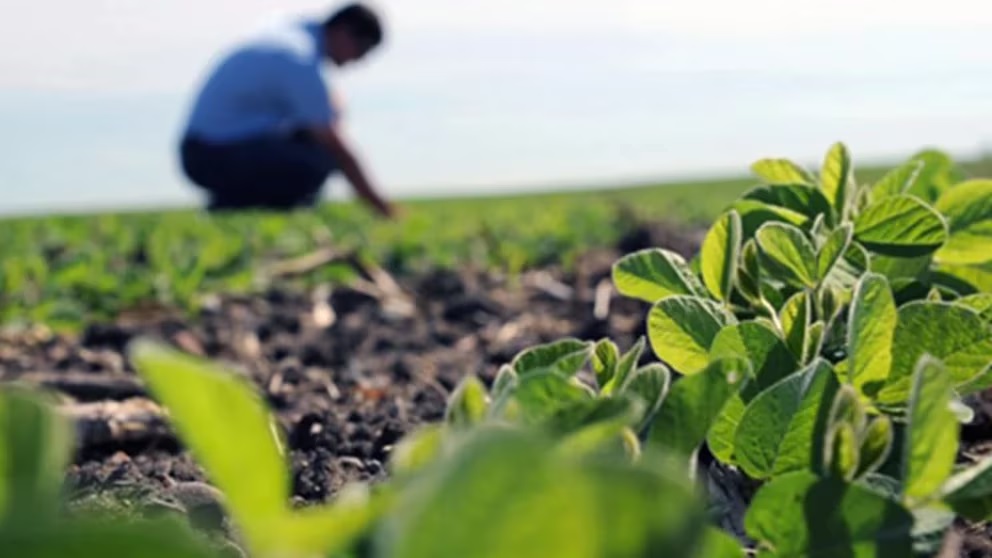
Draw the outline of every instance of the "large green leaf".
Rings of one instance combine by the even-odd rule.
[[[982,461],[956,474],[947,481],[942,489],[944,502],[951,506],[957,513],[975,522],[988,521],[992,516],[992,458],[987,458]]]
[[[225,494],[233,517],[244,530],[252,548],[260,552],[271,551],[283,542],[271,539],[278,535],[273,525],[283,521],[288,511],[289,495],[289,480],[286,466],[280,454],[277,437],[262,400],[244,379],[201,360],[145,340],[139,340],[131,346],[130,355],[140,376],[147,382],[152,392],[169,410],[172,423],[183,441],[206,471],[210,478]]]
[[[798,185],[815,186],[815,179],[809,172],[793,162],[783,158],[765,158],[757,161],[751,165],[751,171],[769,185]]]
[[[778,335],[769,327],[758,322],[745,322],[740,324],[726,327],[720,331],[713,341],[709,355],[714,359],[734,357],[747,359],[752,367],[754,380],[743,392],[749,397],[770,387],[799,368],[798,360]]]
[[[847,209],[852,200],[854,192],[852,163],[850,155],[845,145],[841,143],[836,143],[830,149],[824,160],[821,173],[821,188],[837,215],[842,218],[847,214]]]
[[[914,517],[897,503],[861,486],[845,483],[835,478],[821,479],[809,472],[795,472],[775,478],[758,491],[745,517],[745,526],[749,535],[759,543],[760,556],[780,558],[829,558],[840,557],[865,558],[902,557],[911,556]]]
[[[703,295],[705,290],[680,254],[663,249],[646,249],[624,256],[612,266],[612,276],[613,282],[619,293],[625,296],[650,303],[654,303],[670,295]]]
[[[916,301],[902,306],[898,311],[898,320],[893,343],[893,359],[889,379],[876,397],[879,403],[889,406],[900,406],[905,404],[910,397],[911,381],[918,361],[926,353],[942,361],[948,375],[954,386],[960,388],[985,371],[992,361],[992,331],[976,310],[959,305],[943,302]]]
[[[691,456],[704,441],[712,424],[732,395],[737,392],[748,377],[749,364],[741,358],[714,359],[701,373],[682,377],[673,383],[654,420],[649,437],[649,445],[687,457]]]
[[[936,493],[952,473],[957,455],[959,424],[951,407],[953,388],[951,379],[938,361],[925,355],[919,361],[914,375],[903,452],[902,469],[903,497],[911,504],[925,501]]]
[[[521,557],[569,556],[576,557],[672,555],[684,548],[700,547],[705,530],[705,517],[686,476],[650,460],[635,465],[619,458],[582,458],[547,450],[551,441],[526,430],[483,428],[475,431],[448,456],[432,464],[402,488],[374,535],[372,554],[396,558]]]
[[[856,219],[854,233],[855,239],[871,251],[879,254],[900,257],[915,257],[934,253],[947,239],[947,228],[941,216],[933,209],[918,199],[907,195],[885,197],[875,202],[865,209]]]
[[[808,469],[815,463],[823,461],[817,453],[823,448],[819,442],[825,435],[829,413],[838,385],[834,372],[826,361],[818,360],[812,366],[782,380],[756,396],[746,408],[736,432],[735,449],[735,460],[750,477],[760,479],[792,471]]]
[[[735,317],[714,301],[691,296],[677,295],[662,300],[653,306],[648,315],[648,337],[653,350],[657,356],[681,374],[691,374],[701,370],[709,363],[709,350],[713,340],[722,328],[735,322]]]
[[[893,296],[887,281],[880,275],[870,273],[863,276],[856,288],[853,302],[850,306],[847,331],[848,375],[850,381],[858,391],[877,390],[889,375],[893,358],[893,342],[897,324],[897,310]]]
[[[729,300],[735,277],[742,244],[740,215],[733,210],[726,213],[711,227],[702,244],[700,256],[703,281],[711,294],[716,298],[723,301]],[[676,294],[691,294],[689,293],[672,293]]]
[[[764,267],[771,272],[771,276],[797,287],[816,287],[818,274],[816,254],[812,244],[801,230],[793,226],[780,223],[769,223],[762,226],[756,233],[757,243],[763,259]]]
[[[576,374],[590,359],[594,345],[589,342],[573,338],[567,338],[528,348],[517,355],[511,364],[514,370],[518,375],[522,376],[551,369],[569,376]]]
[[[7,522],[18,526],[51,520],[58,508],[65,468],[68,466],[72,449],[72,426],[54,411],[54,401],[23,388],[8,385],[0,387],[0,525]]]
[[[946,191],[936,203],[936,209],[947,219],[950,234],[946,244],[936,253],[935,258],[940,262],[953,265],[981,264],[992,260],[992,180],[972,180],[956,186]]]

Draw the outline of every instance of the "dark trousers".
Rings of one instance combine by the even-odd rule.
[[[324,148],[303,133],[285,137],[262,137],[228,144],[214,144],[191,137],[184,138],[180,147],[182,168],[187,177],[208,194],[208,211],[252,209],[285,210],[316,205],[324,184],[335,169],[333,158]]]

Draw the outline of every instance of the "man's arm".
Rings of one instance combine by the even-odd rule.
[[[321,144],[329,150],[345,176],[359,197],[385,217],[391,218],[396,216],[396,211],[393,205],[377,193],[344,137],[339,127],[336,123],[326,127],[316,128],[311,131]]]

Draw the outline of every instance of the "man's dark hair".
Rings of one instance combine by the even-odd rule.
[[[379,17],[371,8],[361,3],[353,3],[344,6],[332,14],[325,23],[325,28],[344,26],[360,40],[366,43],[367,47],[370,49],[380,44],[383,40],[383,28]]]

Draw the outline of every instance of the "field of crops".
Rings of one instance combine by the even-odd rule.
[[[926,151],[891,167],[857,169],[847,148],[837,143],[812,170],[783,159],[758,160],[744,179],[486,199],[408,200],[403,221],[381,223],[351,204],[330,204],[313,212],[211,216],[192,211],[18,218],[4,221],[0,289],[0,547],[15,556],[490,557],[841,557],[992,556],[992,278],[992,165],[985,162],[956,163],[939,151]]]

